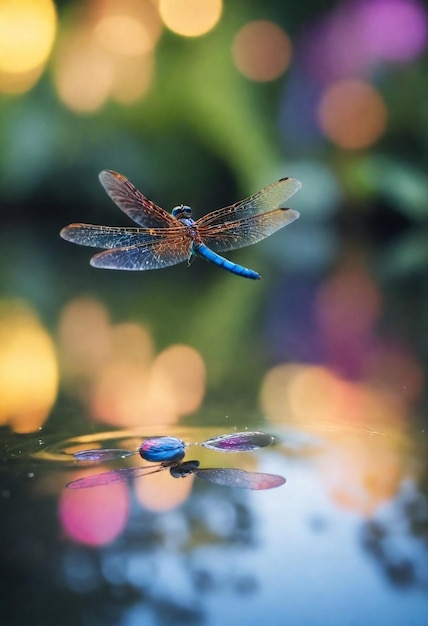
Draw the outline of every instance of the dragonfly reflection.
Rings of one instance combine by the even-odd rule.
[[[285,479],[281,476],[276,475],[229,468],[200,468],[198,461],[194,460],[182,462],[185,454],[185,449],[190,445],[198,445],[209,449],[227,452],[251,451],[269,445],[274,441],[272,436],[260,432],[240,432],[215,437],[202,442],[187,444],[181,440],[174,437],[156,437],[146,439],[139,447],[137,451],[131,451],[119,449],[91,450],[80,451],[74,454],[74,458],[78,461],[93,462],[101,462],[130,456],[138,453],[144,460],[152,462],[158,461],[158,465],[118,469],[78,479],[68,484],[67,488],[78,489],[108,485],[125,481],[169,469],[171,475],[176,478],[193,474],[210,482],[222,485],[257,490],[268,489],[279,486],[285,483]]]
[[[164,268],[185,261],[189,264],[194,256],[202,257],[230,272],[251,279],[261,279],[260,274],[230,261],[218,253],[247,246],[262,240],[297,219],[300,213],[282,206],[302,185],[297,179],[283,178],[244,200],[212,212],[194,221],[191,208],[180,204],[169,213],[149,200],[123,176],[110,170],[100,172],[99,179],[105,190],[118,207],[128,215],[140,227],[112,227],[78,223],[62,228],[61,237],[76,244],[105,249],[91,258],[91,265],[98,268],[124,270],[147,270]]]

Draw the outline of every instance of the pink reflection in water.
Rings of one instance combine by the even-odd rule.
[[[76,541],[87,545],[100,546],[112,541],[123,531],[128,519],[130,506],[128,485],[119,483],[103,488],[88,490],[72,490],[64,489],[59,502],[59,516],[63,529],[69,537]]]

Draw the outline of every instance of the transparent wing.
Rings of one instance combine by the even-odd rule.
[[[264,490],[280,486],[286,482],[285,478],[278,475],[253,472],[248,472],[244,470],[224,468],[205,468],[192,470],[198,477],[213,483],[226,486],[256,490]]]
[[[273,444],[274,438],[271,436],[261,432],[237,432],[232,434],[220,435],[212,438],[198,444],[206,448],[228,452],[250,451]]]
[[[148,199],[138,190],[122,175],[113,171],[105,170],[99,174],[99,179],[106,192],[119,208],[129,216],[134,221],[143,227],[156,228],[163,228],[176,225],[177,221],[172,215]]]
[[[189,259],[191,255],[191,240],[183,237],[178,237],[180,238],[129,247],[118,248],[104,251],[92,257],[90,264],[94,267],[106,269],[110,269],[134,271],[138,271],[158,269],[174,265]]]
[[[299,213],[292,209],[280,209],[279,209],[234,221],[230,221],[220,225],[205,225],[197,227],[199,234],[203,242],[211,249],[216,252],[222,252],[243,247],[254,244],[273,234],[278,230],[288,225],[299,217]]]
[[[253,216],[257,214],[264,213],[283,207],[284,203],[302,187],[301,183],[297,179],[291,178],[284,178],[271,184],[255,194],[232,205],[219,209],[204,216],[196,222],[198,226],[209,226],[222,225]]]
[[[74,460],[81,462],[91,462],[98,463],[128,457],[133,455],[138,454],[138,451],[130,451],[122,449],[95,449],[89,450],[79,451],[73,454]]]
[[[126,482],[132,479],[151,474],[164,470],[166,467],[162,465],[157,466],[129,468],[123,468],[85,477],[71,482],[67,484],[67,488],[76,489],[91,488],[101,486],[105,486],[117,483]]]
[[[153,228],[149,229],[133,227],[118,227],[102,226],[78,223],[69,225],[61,230],[60,234],[63,239],[81,245],[92,247],[107,249],[128,247],[152,242],[167,238],[174,240],[185,232],[185,227],[176,221],[175,226],[167,229],[163,228]]]

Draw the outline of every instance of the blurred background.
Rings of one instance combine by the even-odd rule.
[[[0,0],[0,405],[2,581],[0,615],[4,624],[69,625],[203,624],[221,626],[268,621],[270,625],[426,626],[428,622],[428,516],[427,429],[428,297],[428,8],[421,0],[264,0]],[[258,245],[228,254],[229,258],[263,274],[263,281],[248,281],[201,261],[152,272],[114,272],[89,267],[92,250],[68,244],[58,234],[70,222],[132,226],[97,182],[102,169],[117,170],[166,211],[181,203],[191,205],[195,218],[240,199],[287,175],[300,179],[304,186],[289,204],[302,214],[298,221]],[[71,453],[91,447],[137,447],[143,437],[167,434],[193,441],[245,428],[273,433],[277,443],[271,449],[237,455],[197,450],[201,465],[256,469],[285,475],[288,484],[274,491],[254,493],[170,478],[168,471],[136,482],[74,492],[63,489],[68,480],[109,468],[75,468]]]

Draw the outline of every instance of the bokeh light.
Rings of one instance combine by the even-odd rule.
[[[68,108],[81,113],[91,113],[97,111],[111,98],[123,104],[130,104],[142,98],[148,90],[152,82],[154,67],[154,57],[153,53],[162,31],[162,23],[156,6],[148,0],[99,0],[93,3],[92,10],[71,27],[69,31],[63,35],[59,45],[55,68],[55,82],[59,97]]]
[[[365,148],[373,144],[381,137],[385,130],[387,117],[386,107],[380,94],[374,87],[360,80],[344,80],[333,84],[324,91],[319,105],[318,114],[320,127],[328,138],[339,147],[352,150]]]
[[[249,79],[256,81],[271,81],[277,79],[285,72],[289,65],[291,57],[291,43],[289,37],[281,27],[273,22],[265,20],[257,20],[247,24],[240,29],[234,39],[232,49],[233,60],[238,70]]]
[[[325,84],[339,79],[352,78],[363,78],[381,63],[390,62],[409,62],[422,53],[427,46],[428,38],[427,10],[419,0],[356,0],[337,4],[335,9],[319,22],[307,38],[305,54],[306,63],[312,76],[319,82]]]
[[[336,445],[330,447],[328,452],[320,461],[318,470],[330,498],[341,508],[347,509],[368,517],[397,494],[403,477],[407,472],[403,466],[403,457],[400,439],[374,437],[370,439],[366,436],[349,438],[335,437],[330,434],[329,439],[334,441]]]
[[[222,13],[222,0],[205,0],[202,2],[199,0],[159,0],[159,11],[166,27],[176,34],[189,37],[195,37],[203,35],[210,31],[216,25],[220,18]]]
[[[412,60],[421,53],[428,43],[428,29],[426,8],[420,2],[413,0],[376,0],[366,1],[360,6],[361,20],[364,26],[365,35],[370,51],[375,58],[390,61],[397,61],[402,62]]]
[[[41,74],[51,51],[56,32],[56,12],[54,3],[50,0],[2,0],[0,4],[0,91],[11,93],[19,93],[27,90],[34,84]]]
[[[0,303],[0,425],[9,424],[17,433],[28,433],[37,430],[45,421],[56,399],[58,383],[58,371],[57,360],[53,341],[32,310],[24,304],[4,301]]]
[[[324,361],[336,371],[346,376],[356,378],[361,377],[367,359],[375,343],[375,326],[381,314],[382,300],[381,294],[378,286],[369,273],[358,261],[351,257],[322,284],[316,297],[315,308],[317,327],[323,352]]]
[[[107,486],[90,489],[72,490],[64,489],[59,500],[59,517],[63,529],[70,538],[77,542],[92,546],[100,546],[111,542],[124,530],[128,519],[130,507],[129,490],[126,483],[119,483]],[[77,474],[72,477],[73,480],[88,475],[87,472]]]
[[[100,44],[113,53],[127,57],[140,56],[153,51],[162,31],[162,23],[155,3],[148,0],[96,0],[95,9],[92,13],[93,21],[93,33]]]
[[[368,383],[352,382],[343,379],[324,366],[319,366],[296,364],[283,364],[271,369],[266,375],[261,388],[260,402],[263,410],[271,421],[277,423],[298,422],[302,427],[317,428],[330,424],[339,424],[343,429],[347,424],[356,427],[364,427],[380,425],[384,428],[395,427],[403,423],[406,413],[406,407],[403,399],[395,394],[393,390],[381,390]]]
[[[155,419],[157,424],[174,424],[181,416],[194,412],[202,402],[205,386],[205,364],[199,353],[191,347],[184,345],[171,345],[155,357],[152,337],[142,325],[131,323],[111,324],[104,306],[94,299],[78,298],[66,305],[61,314],[58,337],[62,375],[64,387],[70,394],[78,397],[87,407],[92,416],[99,421],[118,426],[140,426]]]
[[[59,98],[69,108],[80,113],[89,113],[98,110],[108,99],[113,82],[113,75],[111,65],[103,50],[99,47],[90,30],[84,28],[71,32],[63,37],[58,48],[55,70],[55,83]]]
[[[87,397],[88,386],[97,376],[110,354],[111,348],[110,323],[107,311],[100,302],[92,298],[81,297],[70,301],[62,310],[59,323],[58,336],[59,357],[62,376],[62,383],[69,392],[83,399]]]

